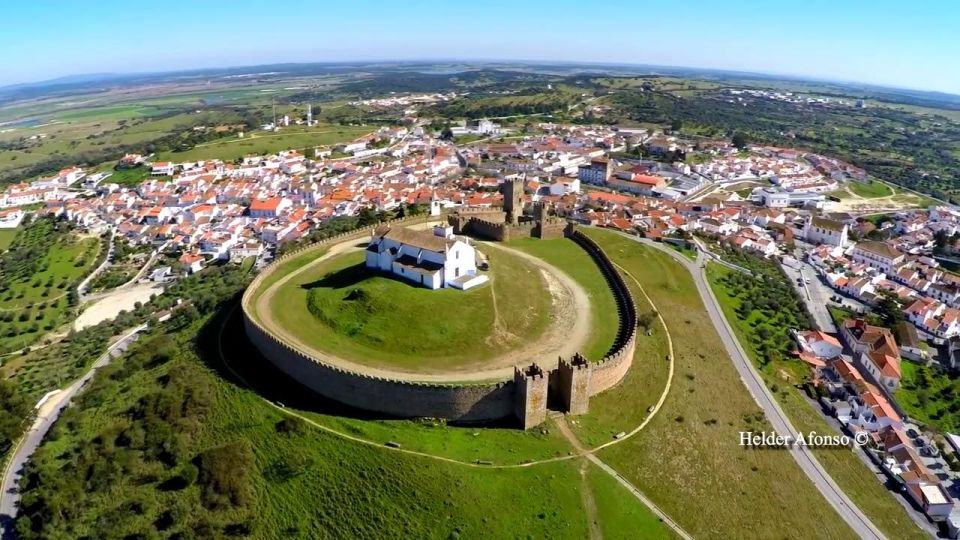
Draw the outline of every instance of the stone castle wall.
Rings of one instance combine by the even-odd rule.
[[[283,343],[245,314],[246,335],[260,352],[282,371],[317,393],[353,407],[397,417],[435,417],[457,422],[476,422],[507,417],[514,413],[514,381],[505,381],[489,384],[467,385],[448,385],[421,383],[380,378],[346,370],[320,361]]]
[[[579,231],[573,230],[568,236],[585,250],[597,264],[615,297],[619,318],[618,331],[613,345],[601,361],[591,364],[590,391],[591,396],[604,391],[619,383],[627,373],[632,364],[637,335],[637,312],[629,289],[614,265],[600,247],[591,239]]]
[[[609,352],[598,362],[591,363],[579,355],[561,362],[559,370],[542,371],[534,365],[517,372],[513,379],[483,384],[433,384],[375,377],[342,368],[320,360],[281,341],[257,321],[251,308],[253,294],[283,261],[322,246],[366,237],[370,230],[351,231],[284,255],[257,276],[244,293],[242,304],[245,328],[248,338],[265,357],[285,373],[319,394],[354,407],[398,417],[440,417],[456,422],[476,422],[516,416],[525,429],[545,420],[548,397],[555,393],[565,409],[574,414],[586,413],[589,397],[620,383],[632,364],[636,335],[636,310],[629,290],[614,266],[599,246],[579,231],[567,228],[568,236],[588,253],[600,269],[616,300],[620,322],[616,338]],[[503,224],[470,218],[471,227],[475,225],[504,229]],[[423,216],[387,222],[398,225],[425,221]],[[533,223],[510,227],[532,231]]]

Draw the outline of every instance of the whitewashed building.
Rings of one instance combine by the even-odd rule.
[[[806,225],[804,232],[805,239],[809,242],[815,244],[825,244],[835,246],[843,246],[847,243],[849,228],[846,223],[818,217],[813,217]]]
[[[418,231],[402,227],[381,226],[374,231],[366,251],[365,262],[366,267],[390,273],[432,289],[449,287],[466,290],[488,281],[488,276],[477,272],[477,251],[464,239],[453,236],[451,227],[436,226],[433,231]]]

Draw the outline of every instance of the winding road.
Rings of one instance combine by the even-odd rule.
[[[11,527],[17,512],[17,507],[20,497],[17,487],[24,465],[40,445],[47,433],[62,411],[72,399],[92,378],[98,369],[106,365],[114,358],[123,354],[127,348],[147,326],[141,325],[128,331],[111,345],[94,363],[88,371],[64,390],[52,395],[38,408],[36,419],[31,427],[16,444],[5,466],[0,484],[0,538],[5,539],[14,537]]]
[[[623,236],[666,253],[675,259],[690,272],[711,320],[719,335],[742,380],[777,432],[782,435],[797,435],[797,431],[779,405],[742,347],[723,313],[718,301],[708,283],[705,270],[706,256],[699,248],[696,262],[690,260],[672,249],[648,240],[624,234]],[[804,472],[830,504],[859,537],[866,539],[884,539],[885,537],[863,512],[857,507],[834,481],[808,448],[804,446],[792,446],[789,451]]]

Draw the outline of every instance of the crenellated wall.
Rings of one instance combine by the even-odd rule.
[[[358,372],[350,371],[322,362],[287,345],[274,336],[249,317],[244,317],[247,336],[260,352],[282,371],[317,393],[353,407],[399,417],[435,417],[457,422],[475,422],[507,417],[514,413],[514,381],[505,381],[488,384],[471,384],[448,385],[411,382],[374,377]]]
[[[567,227],[566,234],[587,252],[600,269],[616,300],[620,323],[615,341],[602,360],[591,362],[579,355],[562,361],[558,370],[543,371],[533,363],[527,368],[517,369],[514,378],[486,384],[434,384],[376,377],[330,364],[283,342],[258,322],[254,314],[252,298],[265,279],[285,260],[321,246],[361,238],[369,234],[368,230],[351,231],[284,255],[257,276],[245,292],[242,301],[245,329],[249,339],[263,355],[284,372],[319,394],[354,407],[399,417],[440,417],[455,422],[477,422],[516,416],[525,429],[538,424],[546,417],[547,395],[556,392],[563,407],[574,415],[587,412],[589,397],[618,384],[631,366],[635,347],[637,316],[631,293],[613,264],[597,244],[572,227]],[[504,225],[471,218],[471,225],[491,226]],[[424,220],[420,217],[394,221],[393,224],[407,224]]]

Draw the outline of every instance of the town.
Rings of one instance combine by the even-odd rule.
[[[794,329],[798,360],[808,364],[820,403],[848,434],[870,433],[870,444],[863,451],[870,465],[904,487],[903,492],[932,521],[946,523],[955,538],[960,526],[956,458],[960,453],[960,437],[945,433],[936,436],[947,444],[937,445],[930,431],[909,420],[892,395],[901,382],[901,360],[955,368],[960,355],[960,277],[942,268],[960,249],[960,211],[942,205],[924,209],[907,204],[881,219],[852,216],[834,194],[873,181],[863,169],[830,157],[788,148],[751,144],[742,140],[684,140],[666,132],[646,129],[540,123],[520,132],[486,119],[453,127],[445,137],[416,118],[416,105],[452,97],[428,95],[363,101],[371,107],[406,107],[404,125],[380,128],[356,140],[314,149],[244,157],[234,162],[211,160],[175,163],[137,154],[119,156],[114,170],[139,169],[149,174],[136,186],[111,183],[112,172],[88,173],[78,167],[65,168],[56,175],[10,186],[0,196],[0,227],[16,227],[28,212],[67,220],[95,234],[111,233],[131,246],[147,247],[178,261],[180,266],[149,274],[162,282],[214,265],[247,262],[261,269],[287,247],[337,218],[360,218],[370,228],[389,216],[440,215],[457,210],[503,207],[502,185],[520,180],[523,187],[522,204],[583,225],[603,227],[670,245],[698,249],[721,261],[709,245],[723,245],[776,261],[791,278],[818,327]],[[869,324],[862,316],[887,297],[900,309],[903,322],[891,329]],[[464,134],[475,136],[468,143],[456,142]]]

